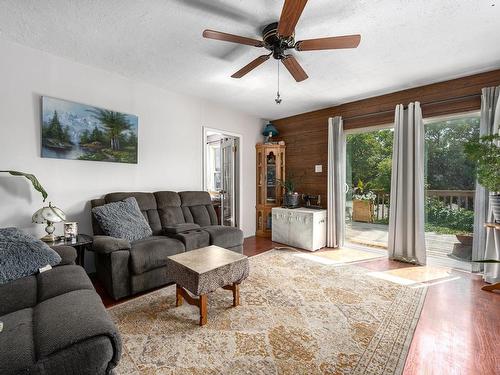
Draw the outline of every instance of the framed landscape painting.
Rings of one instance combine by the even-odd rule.
[[[48,158],[128,163],[137,163],[138,157],[138,116],[109,110],[50,97],[42,96],[42,135],[41,156]]]

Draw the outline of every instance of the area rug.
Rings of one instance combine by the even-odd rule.
[[[330,249],[322,251],[318,251],[313,253],[303,253],[302,256],[306,258],[310,258],[314,260],[328,264],[333,264],[354,263],[362,261],[371,260],[382,258],[384,259],[388,257],[386,254],[384,255],[373,252],[366,251],[349,248],[344,247],[339,249]]]
[[[175,287],[171,286],[113,307],[108,310],[120,330],[123,343],[123,355],[116,374],[253,374],[305,374],[309,375],[324,374],[401,374],[426,293],[426,287],[410,287],[367,276],[368,270],[353,265],[333,266],[301,257],[299,252],[291,250],[273,250],[250,259],[250,276],[241,286],[241,306],[231,308],[232,293],[221,289],[209,296],[208,325],[201,327],[197,325],[199,316],[197,308],[187,304],[175,308]]]
[[[405,285],[409,285],[417,283],[424,283],[447,279],[456,279],[457,277],[453,275],[451,268],[431,266],[416,266],[414,267],[408,267],[380,272],[370,272],[370,276],[378,277],[384,279],[397,283]]]

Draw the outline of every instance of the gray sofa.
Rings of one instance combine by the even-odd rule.
[[[59,246],[54,248],[63,259],[59,265],[48,271],[0,285],[0,320],[3,324],[3,329],[0,333],[0,374],[109,374],[117,364],[121,353],[121,342],[117,331],[83,268],[75,265],[76,251],[72,247]]]
[[[126,240],[105,236],[97,221],[92,217],[94,237],[93,249],[97,274],[107,291],[115,300],[172,282],[165,267],[168,256],[210,245],[215,245],[241,253],[243,249],[243,232],[237,228],[218,225],[215,211],[209,193],[201,191],[189,191],[181,192],[162,191],[153,193],[137,192],[108,194],[103,198],[90,201],[92,208],[131,197],[135,197],[142,212],[151,227],[154,236],[130,243]]]

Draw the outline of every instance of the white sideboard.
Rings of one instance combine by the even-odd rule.
[[[326,246],[326,221],[327,219],[326,210],[311,209],[305,208],[290,209],[284,208],[272,208],[272,241],[307,250],[314,251]]]

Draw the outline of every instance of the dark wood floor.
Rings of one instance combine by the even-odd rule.
[[[403,375],[489,375],[500,374],[500,293],[487,292],[480,290],[483,283],[480,276],[457,272],[459,277],[453,280],[430,285],[419,321],[411,344]],[[264,238],[252,237],[245,239],[244,253],[249,256],[256,255],[281,245]],[[378,259],[355,264],[376,271],[380,271],[408,267],[406,264],[386,259]],[[117,303],[110,298],[98,282],[93,282],[106,307]]]

